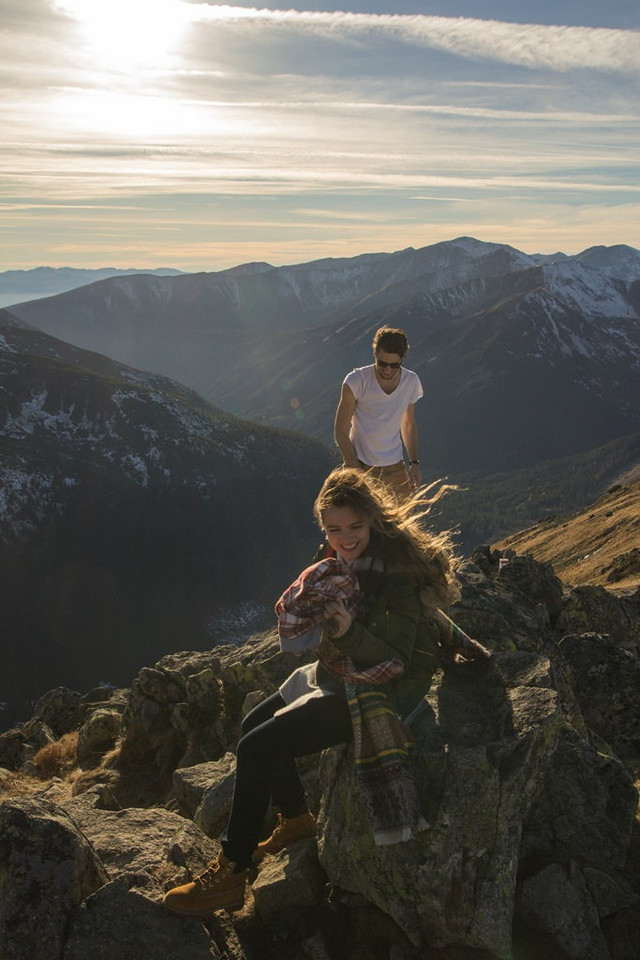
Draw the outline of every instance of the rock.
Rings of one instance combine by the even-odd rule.
[[[561,732],[539,784],[538,794],[531,806],[522,827],[521,859],[522,863],[542,857],[569,859],[597,864],[602,868],[623,869],[629,848],[638,798],[631,776],[617,758],[599,752],[567,725]]]
[[[48,960],[62,955],[67,926],[72,910],[107,881],[106,873],[90,844],[67,813],[47,800],[6,800],[0,806],[0,874],[2,878],[2,899],[0,903],[0,956],[5,960]]]
[[[188,678],[211,668],[218,662],[210,653],[185,653],[164,658],[153,668],[143,668],[133,682],[128,705],[124,715],[124,734],[118,767],[126,777],[143,767],[148,773],[148,785],[146,791],[141,783],[144,802],[163,800],[171,789],[173,772],[177,767],[218,756],[220,752],[220,744],[214,730],[219,713],[218,697],[210,700],[211,713],[188,702]],[[194,683],[191,688],[199,696],[201,692],[200,684]]]
[[[89,765],[102,755],[105,751],[113,747],[122,730],[122,717],[118,711],[106,708],[98,708],[91,713],[79,729],[77,746],[78,756],[78,762],[82,765]]]
[[[276,691],[278,687],[295,668],[312,659],[312,655],[298,657],[293,654],[281,652],[276,629],[254,638],[240,648],[227,647],[220,652],[221,670],[226,708],[229,715],[240,718],[246,697],[258,690],[264,691],[267,696]]]
[[[542,605],[546,613],[549,623],[553,625],[561,612],[563,604],[563,584],[555,574],[552,565],[535,561],[532,556],[526,554],[522,556],[513,556],[506,565],[499,568],[499,578],[501,582],[519,591],[530,601],[537,605]]]
[[[16,728],[5,732],[0,733],[0,765],[12,771],[16,771],[21,767],[25,760],[24,748],[26,739],[24,731],[20,728]]]
[[[217,647],[212,651],[189,651],[165,656],[152,668],[143,668],[132,685],[129,703],[124,717],[125,729],[120,766],[138,769],[143,765],[149,772],[149,780],[157,784],[154,801],[163,801],[170,792],[173,770],[216,759],[235,746],[240,733],[241,710],[247,696],[263,689],[269,695],[301,660],[281,653],[276,632],[272,631],[266,635],[254,638],[240,648],[229,646]]]
[[[351,748],[340,748],[323,753],[321,778],[325,786],[320,819],[319,859],[333,885],[358,893],[390,915],[415,945],[461,944],[506,956],[510,950],[512,910],[522,824],[548,764],[564,722],[559,694],[551,687],[542,685],[551,670],[533,654],[499,654],[491,670],[477,669],[475,664],[465,665],[438,679],[428,698],[430,708],[422,713],[414,725],[416,744],[414,762],[424,815],[432,826],[410,842],[376,848],[358,793]]]
[[[571,960],[610,960],[610,955],[606,941],[600,929],[598,914],[589,892],[582,872],[576,863],[572,861],[568,865],[551,864],[524,882],[519,900],[519,909],[524,918],[533,921],[538,929],[544,930]]]
[[[572,634],[564,636],[559,647],[570,669],[572,686],[586,723],[597,735],[605,740],[620,758],[635,768],[640,768],[640,658],[615,644],[610,637],[594,633],[580,635]]]
[[[229,956],[218,949],[206,928],[196,919],[174,917],[160,905],[162,890],[150,877],[134,875],[130,877],[121,877],[108,883],[86,900],[71,918],[62,960],[139,960],[159,960],[164,957],[173,960],[214,960]],[[244,954],[235,954],[239,960]]]
[[[610,583],[616,583],[624,579],[640,574],[640,548],[636,547],[620,555],[616,556],[610,565],[605,568],[603,572],[609,571],[606,580]]]
[[[26,723],[15,729],[0,734],[0,763],[15,771],[23,769],[32,759],[39,750],[55,741],[55,737],[51,729],[45,723],[33,718]]]
[[[160,905],[164,890],[195,876],[218,850],[211,838],[224,829],[233,788],[236,742],[242,715],[303,661],[282,655],[274,630],[242,646],[175,653],[141,671],[128,691],[93,691],[80,699],[75,728],[50,744],[78,703],[73,691],[53,691],[41,701],[40,715],[0,739],[0,764],[17,770],[39,746],[83,739],[88,763],[122,722],[122,746],[97,765],[42,784],[10,771],[3,778],[8,790],[37,791],[33,799],[0,804],[0,877],[11,895],[18,889],[22,908],[8,899],[0,905],[1,959],[119,960],[190,956],[241,960],[275,956],[329,960],[415,960],[419,957],[599,957],[635,960],[640,932],[640,852],[632,827],[637,795],[621,757],[633,768],[637,723],[637,657],[630,643],[640,596],[604,599],[567,590],[561,602],[557,579],[547,567],[514,555],[500,570],[500,557],[481,549],[461,569],[462,597],[452,614],[464,628],[496,652],[491,662],[454,665],[436,675],[425,709],[412,726],[416,744],[412,763],[424,815],[431,825],[410,842],[375,848],[357,789],[351,747],[337,747],[298,762],[311,808],[319,816],[318,864],[313,841],[306,841],[262,862],[244,910],[230,918],[222,912],[203,922],[170,916]],[[611,637],[567,630],[569,612],[578,610],[577,599],[619,632]],[[45,863],[50,873],[25,895],[18,855],[22,850],[30,865]],[[6,817],[12,837],[16,810],[25,817],[20,844],[7,844]],[[65,837],[59,863],[45,849],[50,831]],[[513,916],[525,926],[528,940],[512,939]],[[106,711],[104,739],[91,729],[101,711]],[[81,882],[83,857],[93,865],[89,882]],[[37,826],[46,811],[47,829]]]
[[[462,590],[461,599],[450,608],[450,616],[469,634],[491,649],[500,651],[519,650],[549,654],[549,648],[554,638],[551,629],[551,612],[556,616],[558,583],[548,568],[536,578],[535,569],[543,567],[528,557],[513,558],[500,574],[497,565],[493,565],[482,551],[477,551],[471,559],[461,564],[459,574]],[[531,591],[531,595],[524,593],[527,589]]]
[[[256,909],[261,919],[268,924],[277,924],[281,931],[286,927],[299,925],[301,912],[320,903],[324,894],[327,878],[318,861],[316,843],[315,839],[305,839],[299,841],[277,855],[266,857],[252,886]]]
[[[596,633],[609,636],[615,644],[637,654],[640,652],[640,589],[631,597],[617,597],[601,586],[586,585],[573,588],[565,599],[556,627],[559,636],[570,634]]]
[[[188,881],[192,874],[199,873],[215,855],[216,847],[193,823],[174,813],[161,808],[132,808],[115,811],[100,809],[98,791],[64,803],[64,808],[83,831],[112,879],[123,874],[142,873],[155,878],[167,888]]]
[[[82,698],[80,693],[61,686],[53,689],[44,694],[36,703],[34,713],[34,718],[39,719],[50,727],[56,739],[67,733],[77,729],[82,717],[81,706]]]
[[[612,871],[607,872],[589,865],[583,867],[583,872],[588,889],[599,915],[600,919],[605,919],[626,909],[640,904],[640,893],[635,892],[626,877],[622,874],[616,874]]]
[[[233,789],[233,779],[235,768],[235,754],[227,752],[221,759],[178,769],[173,773],[174,794],[180,810],[185,815],[195,819],[196,812],[203,802],[205,794],[210,793],[211,798],[208,807],[229,806]],[[203,828],[205,833],[209,834],[209,830]]]

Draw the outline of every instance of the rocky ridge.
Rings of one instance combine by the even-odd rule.
[[[550,960],[635,960],[640,940],[640,844],[635,781],[640,774],[640,596],[628,596],[623,617],[616,596],[603,604],[601,587],[566,588],[548,564],[483,548],[461,566],[462,597],[451,615],[495,653],[490,664],[457,663],[439,673],[413,726],[416,745],[413,762],[428,828],[411,842],[377,849],[364,823],[349,747],[333,748],[301,764],[311,803],[319,818],[319,842],[304,840],[261,864],[242,912],[213,915],[204,922],[172,916],[160,906],[164,890],[196,873],[212,855],[230,803],[238,725],[242,712],[274,688],[298,661],[280,652],[274,632],[256,636],[244,646],[172,654],[141,670],[127,690],[98,689],[84,695],[60,687],[43,697],[29,722],[1,736],[0,870],[4,893],[0,909],[0,955],[6,960],[85,960],[134,960],[213,957],[231,960],[436,960],[546,957]]]

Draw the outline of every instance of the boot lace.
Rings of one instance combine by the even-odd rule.
[[[216,858],[198,875],[194,879],[194,883],[198,884],[204,891],[215,884],[220,883],[233,869],[234,864],[230,862],[220,862],[220,858]]]
[[[272,833],[272,838],[276,838],[285,828],[286,824],[286,820],[279,812],[277,815],[277,821]]]

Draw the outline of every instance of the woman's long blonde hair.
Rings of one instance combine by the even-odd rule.
[[[331,507],[349,506],[363,517],[377,533],[390,542],[393,558],[390,565],[392,569],[401,569],[415,579],[420,588],[422,601],[428,607],[448,606],[460,596],[454,570],[455,557],[449,533],[432,534],[423,524],[434,503],[449,490],[456,488],[439,481],[421,488],[404,501],[398,501],[385,485],[363,471],[349,468],[340,468],[331,472],[324,482],[314,504],[314,515],[319,526],[323,529],[323,513]]]

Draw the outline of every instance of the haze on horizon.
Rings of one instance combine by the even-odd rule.
[[[527,252],[576,252],[595,244],[640,246],[640,123],[640,6],[633,0],[525,4],[524,0],[417,0],[290,4],[240,2],[232,5],[177,0],[0,0],[4,31],[0,40],[5,79],[0,97],[3,219],[1,270],[51,266],[176,267],[186,271],[217,270],[257,259],[279,264],[425,245],[463,235],[511,245]]]

